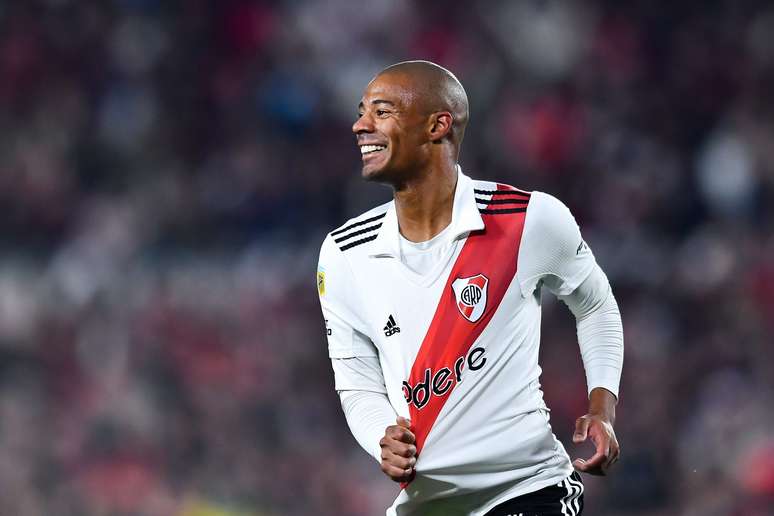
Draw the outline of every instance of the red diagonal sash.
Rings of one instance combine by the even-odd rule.
[[[419,382],[428,381],[428,375],[445,367],[454,372],[456,359],[467,354],[473,344],[492,318],[516,272],[518,254],[525,218],[525,212],[482,214],[485,224],[485,229],[470,234],[453,266],[431,323],[413,364],[408,381],[409,385],[416,386]],[[455,279],[471,277],[483,273],[489,280],[485,312],[474,324],[460,314],[452,285]],[[447,387],[450,380],[452,388],[445,388],[443,396],[431,395],[421,408],[410,402],[409,409],[412,426],[416,439],[417,455],[421,452],[426,439],[444,405],[457,383],[457,376],[453,373],[444,377],[443,382]],[[498,190],[511,189],[498,184]]]

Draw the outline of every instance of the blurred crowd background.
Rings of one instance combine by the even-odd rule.
[[[0,12],[0,515],[238,516],[380,515],[398,491],[350,436],[334,390],[314,280],[318,249],[326,232],[391,195],[388,189],[359,180],[359,153],[350,129],[364,84],[382,67],[405,58],[431,59],[455,71],[467,89],[473,110],[460,161],[468,175],[552,193],[569,204],[598,260],[610,277],[623,314],[627,348],[617,426],[623,457],[610,479],[587,478],[587,515],[774,515],[774,6],[765,1],[513,1],[297,0],[258,2],[227,0],[2,0]],[[557,435],[568,445],[574,419],[586,412],[585,385],[571,316],[563,305],[545,297],[542,380]],[[591,448],[567,446],[572,456],[591,455]]]

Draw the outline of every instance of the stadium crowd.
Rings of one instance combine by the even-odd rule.
[[[363,85],[386,64],[409,58],[432,59],[455,71],[467,89],[473,108],[460,163],[469,175],[553,193],[569,205],[615,289],[625,324],[626,358],[616,430],[622,446],[622,459],[608,479],[586,478],[588,515],[768,515],[774,506],[774,64],[774,8],[765,1],[614,2],[608,1],[441,2],[313,0],[263,2],[199,0],[13,0],[0,5],[0,515],[262,516],[379,514],[395,495],[395,487],[349,435],[335,395],[314,282],[318,249],[326,232],[390,195],[389,190],[359,180],[359,155],[350,131]],[[570,312],[547,295],[544,299],[542,379],[556,434],[569,445],[574,419],[585,412],[585,383]],[[573,457],[590,450],[568,446]]]

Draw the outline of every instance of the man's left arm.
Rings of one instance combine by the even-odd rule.
[[[618,460],[620,449],[614,430],[616,405],[623,358],[623,333],[620,313],[608,281],[600,267],[596,264],[591,273],[572,293],[559,297],[570,309],[576,318],[578,338],[589,390],[589,408],[586,414],[577,419],[573,439],[574,443],[581,443],[590,438],[595,446],[595,453],[588,459],[576,458],[572,465],[580,471],[596,475],[604,475],[610,466]]]
[[[529,295],[541,284],[566,303],[576,318],[579,344],[586,374],[589,397],[589,412],[577,419],[573,440],[579,443],[591,438],[597,452],[588,459],[577,459],[572,463],[577,470],[592,474],[602,475],[617,460],[620,450],[613,428],[618,391],[623,361],[623,332],[619,310],[606,276],[597,263],[591,250],[581,236],[580,229],[570,211],[562,202],[550,195],[534,191],[529,204],[521,246],[526,250],[519,258],[519,275],[523,295]]]

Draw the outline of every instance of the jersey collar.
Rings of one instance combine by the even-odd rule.
[[[455,239],[472,231],[482,230],[485,226],[476,203],[473,180],[462,172],[461,167],[457,165],[458,176],[453,205],[452,220],[450,224],[452,227],[449,233],[449,239]],[[400,257],[399,236],[399,228],[394,201],[389,205],[377,237],[374,241],[369,257]]]

